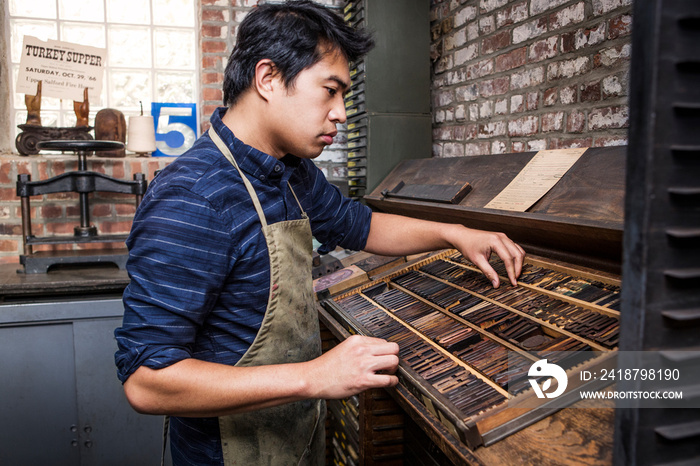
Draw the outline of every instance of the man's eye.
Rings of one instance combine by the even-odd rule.
[[[333,88],[327,88],[327,90],[330,96],[335,96],[337,92],[337,90]]]

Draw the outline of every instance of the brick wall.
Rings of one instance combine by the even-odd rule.
[[[433,140],[433,156],[444,157],[513,152],[581,146],[600,146],[626,143],[628,118],[627,94],[631,31],[631,0],[431,0]],[[223,74],[239,23],[258,0],[201,0],[201,95],[199,104],[203,131],[209,127],[209,116],[222,102]],[[34,156],[2,155],[0,164],[0,263],[16,263],[21,252],[21,214],[15,186],[18,173],[30,173],[33,180],[43,179],[76,168],[75,156]],[[79,220],[76,195],[51,195],[32,199],[32,220],[35,235],[70,234]],[[95,194],[91,204],[92,221],[102,233],[128,233],[133,213],[133,202],[121,195]],[[167,165],[171,158],[148,158],[105,159],[90,157],[88,169],[131,180],[133,173],[143,172],[150,181],[154,171]],[[343,131],[316,161],[329,179],[340,180],[346,177],[346,135]],[[344,0],[319,0],[324,4],[338,8],[344,6]]]
[[[626,144],[628,120],[627,96],[631,47],[631,0],[431,0],[431,33],[433,140],[433,156],[451,157],[574,147],[588,147]]]
[[[30,174],[33,181],[42,180],[77,169],[77,157],[73,155],[50,155],[25,157],[17,155],[1,155],[0,160],[0,263],[17,263],[22,252],[22,222],[20,200],[16,194],[16,183],[18,174]],[[72,235],[74,226],[80,226],[79,202],[77,193],[57,193],[30,197],[32,232],[35,236]],[[101,234],[121,234],[129,232],[135,210],[135,196],[116,193],[91,193],[89,197],[91,224],[95,225]],[[111,158],[88,157],[88,170],[108,175],[119,179],[132,180],[135,173],[144,173],[149,181],[153,178],[154,172],[165,167],[173,158],[165,157],[137,158],[139,157]],[[36,246],[35,251],[58,249],[80,249],[94,247],[98,245],[74,245]],[[110,248],[105,244],[100,244],[99,247]],[[116,247],[124,247],[119,243]]]

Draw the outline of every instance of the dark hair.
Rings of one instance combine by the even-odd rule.
[[[282,4],[276,3],[260,5],[250,11],[239,26],[236,43],[226,67],[223,88],[224,105],[231,106],[252,84],[257,63],[263,59],[269,59],[273,61],[287,88],[291,87],[300,72],[322,60],[324,54],[333,51],[339,51],[351,62],[363,57],[375,44],[370,34],[363,30],[356,30],[346,25],[339,15],[324,7],[307,0],[288,1]]]

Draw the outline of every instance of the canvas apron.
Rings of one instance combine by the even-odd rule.
[[[319,324],[313,293],[311,276],[312,238],[309,219],[302,208],[302,218],[268,225],[258,198],[250,182],[239,168],[230,151],[212,127],[208,133],[219,149],[239,172],[258,213],[269,253],[270,269],[270,293],[264,319],[255,340],[236,366],[255,366],[301,362],[313,359],[321,355]],[[219,418],[224,465],[323,465],[325,460],[325,402],[321,400],[306,400]]]

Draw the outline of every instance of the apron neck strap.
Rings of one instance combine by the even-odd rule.
[[[209,127],[208,133],[213,141],[222,153],[236,169],[239,173],[250,196],[254,204],[259,217],[263,226],[266,227],[267,223],[260,203],[252,185],[238,165],[230,150],[223,141],[213,127]],[[300,209],[303,218],[306,218],[307,216],[296,194],[292,188],[290,183],[286,182],[295,199]]]
[[[210,127],[208,131],[211,138],[218,148],[222,153],[236,169],[239,173],[254,205],[263,227],[266,228],[267,224],[263,209],[252,185],[236,162],[230,150],[223,141],[213,127]]]
[[[306,213],[302,207],[300,202],[296,194],[292,188],[291,184],[288,182],[287,181],[288,186],[296,201],[302,214],[302,218],[306,218],[307,217]]]

